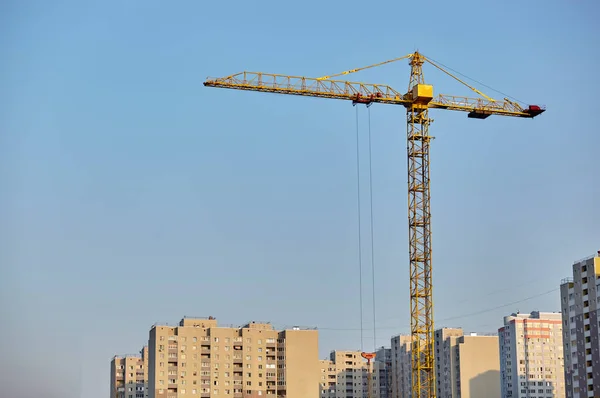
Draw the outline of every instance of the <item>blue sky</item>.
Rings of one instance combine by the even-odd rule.
[[[45,389],[53,396],[107,397],[109,389],[109,363],[112,355],[138,351],[147,340],[149,327],[157,321],[176,323],[183,315],[215,316],[224,324],[241,324],[249,320],[269,320],[276,326],[319,326],[321,356],[333,349],[361,348],[357,249],[356,108],[345,102],[204,88],[203,79],[248,70],[316,77],[374,63],[419,50],[458,71],[525,102],[545,104],[549,111],[534,120],[491,117],[484,121],[467,119],[464,113],[433,111],[432,198],[436,326],[463,326],[467,331],[494,332],[512,311],[560,310],[557,290],[560,279],[570,274],[572,261],[599,251],[600,140],[596,123],[600,29],[594,20],[600,10],[597,2],[522,2],[517,6],[479,2],[430,2],[421,12],[391,1],[302,2],[98,1],[3,1],[0,8],[0,313],[2,325],[0,382],[17,398]],[[390,335],[409,332],[405,125],[402,107],[376,105],[371,108],[377,346],[388,345]],[[363,189],[364,349],[373,348],[368,193]],[[409,66],[404,61],[350,76],[355,80],[388,84],[402,91],[408,86]],[[437,93],[476,95],[427,65],[424,74]],[[368,112],[358,108],[362,160],[367,160]],[[502,99],[502,95],[478,85],[486,94]],[[363,162],[363,188],[367,187],[368,170]],[[15,386],[27,377],[28,389]]]

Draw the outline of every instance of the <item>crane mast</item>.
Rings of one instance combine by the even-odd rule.
[[[431,260],[430,195],[430,162],[429,157],[431,137],[429,133],[429,125],[432,121],[428,114],[428,103],[432,98],[432,87],[424,84],[422,66],[424,62],[421,56],[418,54],[410,59],[411,70],[409,93],[413,93],[413,101],[407,108],[408,202],[410,282],[411,334],[411,351],[412,387],[413,397],[435,397],[435,380],[433,346],[433,335],[434,329]]]
[[[506,98],[502,101],[495,100],[469,85],[420,53],[417,52],[388,61],[317,78],[271,74],[259,72],[244,72],[220,78],[209,78],[204,82],[204,86],[333,99],[349,100],[354,104],[366,104],[379,103],[405,106],[407,117],[408,203],[411,334],[411,389],[413,398],[436,398],[433,344],[434,332],[432,270],[430,191],[430,144],[433,138],[429,134],[429,127],[433,120],[429,118],[429,109],[438,109],[467,112],[469,118],[486,119],[491,115],[532,118],[544,112],[545,108],[535,105],[523,106]],[[408,92],[404,94],[386,85],[334,80],[330,78],[347,74],[408,58],[411,70]],[[440,94],[434,97],[432,85],[425,84],[422,68],[425,61],[431,64],[482,97],[476,98]],[[364,353],[369,362],[374,354]]]

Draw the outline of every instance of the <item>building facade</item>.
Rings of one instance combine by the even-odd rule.
[[[148,347],[146,346],[141,349],[140,354],[114,356],[111,361],[110,388],[110,398],[148,398]]]
[[[391,338],[391,362],[392,366],[391,373],[391,389],[390,393],[392,398],[411,398],[411,337],[408,335],[398,335]]]
[[[500,364],[498,346],[498,336],[480,335],[473,333],[465,336],[461,328],[443,328],[435,331],[434,336],[437,394],[438,398],[474,398],[478,397],[495,398],[501,398],[500,385]]]
[[[560,313],[538,312],[533,312],[529,314],[514,314],[504,317],[504,326],[498,330],[500,358],[501,397],[506,398],[565,398],[562,318]]]
[[[331,351],[329,359],[320,361],[321,382],[320,382],[321,398],[369,398],[390,398],[389,392],[390,388],[389,383],[391,368],[387,365],[391,363],[391,349],[382,348],[377,350],[375,359],[369,364],[361,355],[361,351]],[[371,379],[370,392],[369,389],[369,375]]]
[[[203,318],[183,318],[177,326],[154,325],[149,332],[149,398],[220,398],[255,398],[268,395],[289,398],[317,397],[319,393],[318,330],[302,330],[298,328],[280,331],[274,330],[270,324],[253,322],[241,327],[218,327],[216,318]]]
[[[436,379],[437,393],[438,397],[443,398],[456,397],[461,385],[457,383],[458,369],[457,339],[463,335],[463,330],[459,328],[442,328],[434,331],[434,361],[436,373]]]
[[[378,385],[377,388],[379,398],[392,398],[392,352],[391,348],[382,347],[376,351],[375,363],[373,371],[376,376],[376,380]]]
[[[338,350],[330,352],[330,359],[320,361],[321,381],[321,398],[360,398],[367,397],[368,393],[368,369],[366,360],[361,355],[361,351],[347,351]],[[328,382],[326,386],[323,385],[323,375]]]
[[[577,261],[573,265],[573,277],[563,280],[561,284],[561,304],[563,327],[563,339],[565,359],[564,373],[567,397],[595,397],[600,396],[600,346],[599,339],[600,333],[598,311],[600,307],[600,250],[596,255]]]

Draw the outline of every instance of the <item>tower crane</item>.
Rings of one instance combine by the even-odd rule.
[[[409,237],[411,338],[411,389],[413,398],[432,398],[436,396],[433,345],[434,334],[432,280],[432,258],[430,220],[430,144],[433,137],[429,135],[429,126],[433,121],[429,116],[429,109],[438,109],[467,112],[468,118],[485,119],[492,115],[526,118],[534,118],[545,111],[544,107],[537,105],[522,105],[507,98],[496,100],[486,95],[448,71],[436,62],[417,51],[408,55],[376,64],[354,69],[331,75],[314,78],[255,72],[243,72],[220,78],[208,78],[203,85],[211,87],[346,100],[369,106],[374,103],[401,105],[406,108],[408,172],[408,215]],[[408,60],[411,70],[408,91],[404,93],[386,85],[345,81],[334,78],[351,74],[359,71],[404,59]],[[441,94],[434,96],[433,86],[425,83],[422,66],[426,62],[445,73],[478,94],[477,98]]]

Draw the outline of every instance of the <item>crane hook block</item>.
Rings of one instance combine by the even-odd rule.
[[[369,353],[363,352],[362,351],[361,356],[369,361],[374,358],[375,358],[376,354],[374,353]]]

